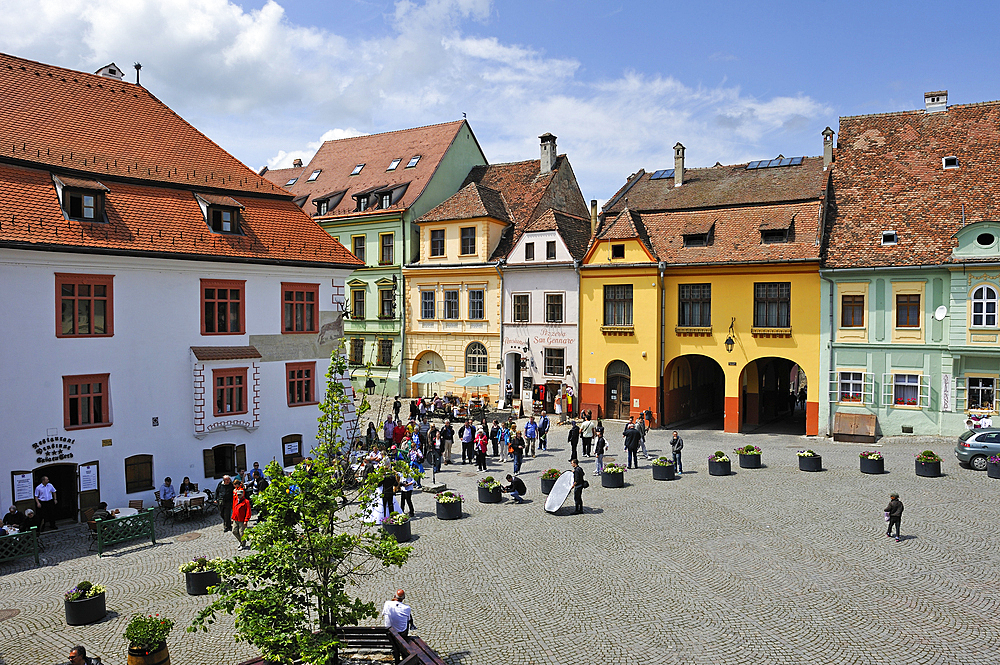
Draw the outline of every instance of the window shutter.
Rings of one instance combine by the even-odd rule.
[[[876,401],[874,398],[874,374],[867,372],[863,374],[863,403],[867,405],[875,405]]]
[[[829,398],[831,403],[838,402],[840,398],[839,391],[839,373],[836,371],[831,371],[829,379]]]
[[[923,408],[929,408],[929,396],[930,392],[929,379],[930,379],[929,375],[923,374],[919,377],[920,382],[919,387],[919,406]]]
[[[204,474],[205,478],[216,478],[217,476],[215,466],[215,459],[213,450],[207,449],[203,450],[204,470]]]
[[[960,413],[966,411],[966,381],[965,377],[956,377],[954,380],[955,384],[953,394],[954,396],[955,410]]]
[[[246,459],[246,451],[245,444],[240,444],[235,447],[235,467],[234,472],[239,468],[245,469],[247,468]]]
[[[882,374],[882,406],[892,406],[894,401],[893,398],[893,374]]]

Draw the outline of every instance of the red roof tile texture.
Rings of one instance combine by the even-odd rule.
[[[419,222],[435,222],[488,217],[504,222],[511,222],[511,216],[501,193],[497,191],[473,182],[466,185],[453,195],[431,210],[421,216]]]
[[[963,226],[963,204],[965,223],[1000,219],[1000,182],[995,171],[1000,159],[1000,101],[949,107],[944,111],[928,113],[924,110],[841,118],[836,162],[833,171],[833,193],[825,265],[835,267],[932,265],[949,262],[956,242],[952,236]],[[882,230],[896,230],[899,244],[882,246]],[[951,156],[958,157],[958,168],[944,169],[942,159]]]
[[[255,359],[263,357],[258,350],[253,346],[214,346],[200,347],[190,347],[197,360],[205,361]]]

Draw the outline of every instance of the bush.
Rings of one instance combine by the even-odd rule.
[[[615,463],[610,463],[605,465],[603,469],[603,473],[625,473],[625,467],[619,464]]]
[[[410,520],[410,518],[406,513],[392,512],[390,516],[386,517],[381,520],[382,524],[399,525],[404,524]]]
[[[495,480],[493,476],[487,476],[479,481],[478,487],[486,489],[491,491],[496,489],[500,487],[500,483]]]
[[[181,565],[178,570],[182,573],[197,572],[205,572],[211,570],[216,570],[217,565],[221,563],[223,559],[209,559],[203,556],[194,559]]]
[[[673,466],[674,462],[670,458],[662,456],[654,460],[652,464],[656,466]]]
[[[932,462],[941,462],[943,459],[931,450],[926,450],[916,455],[916,460],[923,463]]]
[[[544,472],[541,477],[542,480],[557,480],[560,476],[562,472],[559,469],[551,468]]]
[[[75,587],[64,594],[65,600],[70,601],[75,601],[93,597],[106,592],[106,588],[101,585],[95,585],[88,581],[80,581]]]
[[[759,447],[751,445],[747,445],[741,448],[733,449],[735,453],[743,455],[761,455],[761,450]]]
[[[712,456],[709,456],[709,461],[724,462],[729,462],[730,460],[724,452],[720,451],[716,451]]]

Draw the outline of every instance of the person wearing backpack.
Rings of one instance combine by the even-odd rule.
[[[681,454],[684,444],[683,439],[679,436],[677,431],[674,431],[670,443],[675,467],[678,474],[683,474],[682,467]]]

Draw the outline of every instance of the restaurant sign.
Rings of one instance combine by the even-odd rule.
[[[36,455],[36,463],[41,464],[65,460],[74,458],[70,448],[76,441],[65,437],[50,437],[37,442],[32,445]]]

